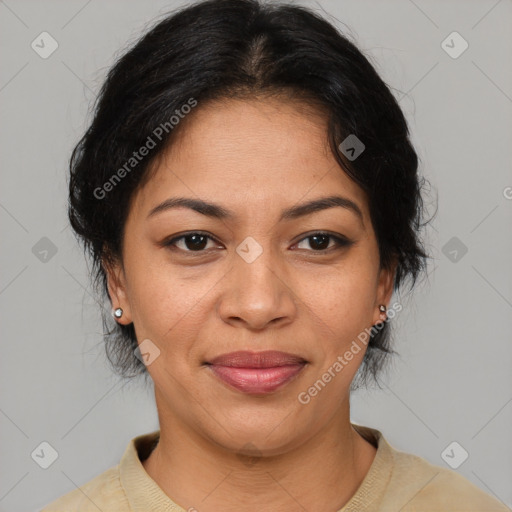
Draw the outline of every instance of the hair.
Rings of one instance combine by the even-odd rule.
[[[400,106],[388,87],[362,52],[329,22],[305,7],[252,0],[205,0],[169,14],[148,31],[116,61],[109,71],[95,103],[92,123],[74,149],[70,161],[69,200],[68,213],[71,225],[92,262],[91,272],[94,284],[104,304],[109,302],[105,264],[121,260],[124,227],[134,193],[149,177],[152,164],[187,124],[178,122],[192,106],[215,100],[241,99],[259,96],[291,97],[327,116],[327,138],[330,149],[343,171],[365,191],[377,240],[382,268],[395,268],[394,287],[396,292],[408,279],[413,287],[428,258],[419,236],[423,215],[422,187],[426,180],[418,175],[418,157],[410,141],[407,123]],[[146,366],[133,354],[138,345],[133,324],[123,326],[113,321],[106,307],[102,312],[107,356],[115,372],[126,378],[147,373]],[[380,330],[372,330],[366,354],[358,373],[360,382],[377,377],[391,351],[389,326],[387,322]],[[349,159],[339,147],[349,135],[355,135],[364,145],[364,151],[355,159]],[[146,158],[135,159],[134,151],[148,145],[151,138],[152,146]]]

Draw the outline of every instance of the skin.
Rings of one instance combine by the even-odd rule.
[[[112,305],[125,311],[119,323],[134,323],[139,343],[148,338],[161,352],[147,367],[153,381],[160,425],[160,442],[142,466],[166,494],[186,510],[193,506],[198,511],[315,511],[338,510],[351,498],[369,470],[377,450],[350,426],[350,384],[365,354],[364,348],[306,406],[297,400],[347,349],[360,332],[384,319],[377,306],[390,303],[394,271],[380,268],[379,253],[364,191],[345,175],[327,147],[325,117],[318,111],[308,111],[291,99],[256,98],[200,104],[183,122],[182,130],[155,165],[153,176],[135,193],[125,227],[122,260],[106,268]],[[290,383],[267,395],[251,395],[232,389],[216,377],[204,363],[217,355],[239,350],[278,350],[299,355],[309,362]],[[179,195],[216,203],[233,212],[233,220],[211,218],[186,207],[168,209],[148,218],[149,211],[165,200]],[[349,208],[333,207],[291,220],[278,220],[283,209],[333,194],[352,200],[362,212],[362,220]],[[235,248],[250,235],[264,250],[251,264],[240,257]],[[190,238],[165,247],[163,241],[197,230],[207,232],[212,238],[204,241],[202,252],[196,252]],[[321,249],[309,236],[320,230],[347,237],[353,244],[337,248],[335,239],[327,238]]]

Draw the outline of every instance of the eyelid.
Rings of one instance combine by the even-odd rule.
[[[201,235],[220,245],[222,244],[214,237],[210,233],[199,230],[193,230],[195,231],[190,231],[180,234],[171,237],[163,240],[160,244],[163,247],[175,247],[175,243],[184,238],[194,235]],[[179,249],[182,252],[199,254],[207,252],[205,250],[199,251],[195,251]]]
[[[308,252],[319,254],[326,253],[330,252],[332,250],[344,248],[348,247],[354,244],[356,242],[343,235],[323,230],[316,230],[318,231],[313,231],[303,236],[296,242],[292,245],[296,245],[305,240],[314,236],[319,235],[323,235],[329,237],[335,241],[335,245],[327,249],[321,250],[308,250]]]

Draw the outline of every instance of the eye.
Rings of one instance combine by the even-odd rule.
[[[214,239],[205,233],[199,232],[194,232],[186,234],[174,238],[164,243],[165,246],[170,247],[168,246],[174,247],[186,252],[203,252],[207,249],[212,247],[208,247],[208,241],[216,242]]]
[[[324,232],[318,232],[307,236],[296,244],[299,249],[303,249],[308,247],[299,247],[300,244],[308,244],[311,249],[315,252],[326,252],[334,249],[351,246],[353,242],[343,237]],[[329,244],[331,240],[333,243]]]
[[[212,237],[206,233],[200,232],[190,232],[173,238],[163,243],[164,246],[190,253],[198,253],[205,252],[209,249],[217,247],[219,243]],[[335,235],[325,232],[317,232],[309,235],[298,242],[295,246],[299,249],[305,249],[315,253],[326,252],[352,245],[354,242],[344,237]],[[308,244],[310,249],[304,246],[300,247],[301,244]],[[210,241],[210,246],[207,245]]]

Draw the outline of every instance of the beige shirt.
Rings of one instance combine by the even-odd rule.
[[[512,510],[496,499],[487,494],[459,474],[449,469],[433,465],[418,456],[393,449],[378,430],[353,424],[354,428],[366,439],[377,447],[376,455],[366,476],[354,495],[339,512],[508,512]],[[170,499],[144,469],[141,460],[145,460],[158,441],[159,431],[132,438],[118,465],[105,471],[81,487],[70,492],[48,505],[40,512],[137,512],[188,512]]]

